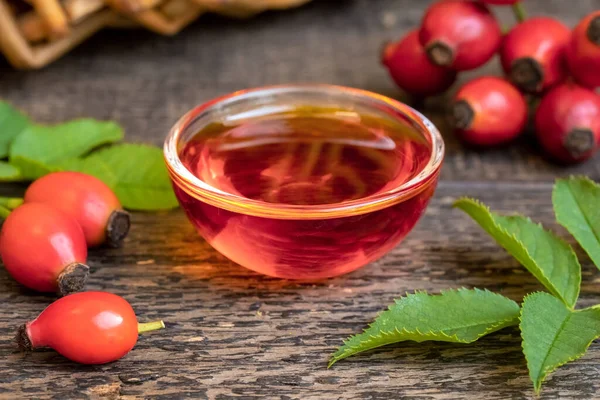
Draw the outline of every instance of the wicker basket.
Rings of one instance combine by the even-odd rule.
[[[0,0],[0,49],[14,67],[24,69],[35,69],[47,65],[96,32],[105,27],[128,27],[141,26],[163,35],[174,35],[205,12],[213,12],[239,18],[249,17],[268,9],[281,9],[293,7],[306,3],[311,0],[25,0]]]

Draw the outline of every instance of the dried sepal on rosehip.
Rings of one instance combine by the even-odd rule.
[[[431,61],[436,65],[450,68],[459,71],[474,69],[486,63],[496,52],[500,46],[502,38],[501,28],[496,19],[485,4],[478,1],[447,0],[434,3],[427,11],[423,19],[419,33],[419,38]]]
[[[463,85],[454,96],[449,109],[450,122],[457,135],[462,141],[475,146],[493,146],[511,141],[523,132],[527,121],[527,104],[522,94],[512,85],[504,79],[489,76],[477,78]]]
[[[569,45],[567,47],[567,58],[571,75],[573,76],[578,83],[589,88],[595,88],[600,87],[600,10],[591,13],[582,19],[573,31]]]
[[[13,278],[28,288],[42,292],[57,292],[61,295],[65,295],[83,290],[89,273],[89,268],[86,264],[87,248],[83,231],[75,219],[48,205],[39,203],[29,203],[18,207],[7,216],[0,233],[0,255],[6,269]]]
[[[526,20],[514,27],[505,37],[500,53],[502,65],[505,72],[510,78],[512,82],[522,90],[531,93],[540,93],[559,83],[563,82],[568,76],[565,52],[572,32],[561,22],[551,17],[537,17]]]
[[[600,96],[590,90],[572,83],[567,83],[554,88],[543,97],[537,110],[535,116],[536,135],[541,146],[550,157],[559,162],[568,164],[582,162],[593,156],[597,150],[600,143]]]
[[[64,297],[56,301],[49,306],[35,319],[19,327],[16,338],[18,346],[23,350],[28,351],[43,347],[50,347],[68,359],[83,364],[103,364],[118,360],[131,351],[137,342],[138,334],[164,328],[163,321],[139,324],[131,305],[121,297],[107,292],[83,292]]]
[[[82,227],[88,246],[93,247],[105,243],[113,247],[118,247],[127,235],[130,227],[130,215],[123,210],[117,197],[107,185],[95,177],[86,174],[75,172],[56,172],[45,176],[35,181],[27,190],[24,197],[26,203],[35,202],[48,204],[75,218]]]
[[[397,85],[411,95],[418,97],[424,97],[441,93],[445,91],[452,85],[456,78],[456,72],[433,64],[428,58],[424,49],[419,42],[417,30],[413,30],[398,41],[386,45],[383,51],[382,58],[382,62],[387,68],[391,76]]]

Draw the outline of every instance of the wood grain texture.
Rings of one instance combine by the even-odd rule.
[[[115,292],[130,300],[142,322],[162,318],[169,329],[143,336],[134,351],[123,360],[106,366],[84,367],[71,363],[49,350],[24,355],[14,350],[12,339],[16,325],[36,316],[53,298],[24,290],[0,269],[0,398],[110,399],[165,398],[398,399],[521,399],[534,398],[516,329],[506,329],[471,345],[408,342],[356,356],[326,369],[327,358],[347,336],[359,331],[396,297],[419,288],[434,292],[451,287],[478,287],[492,289],[519,301],[526,293],[543,288],[460,211],[450,209],[453,200],[462,195],[474,196],[503,212],[522,212],[567,236],[553,221],[550,196],[553,178],[579,172],[600,180],[600,166],[597,159],[578,167],[562,168],[543,161],[529,137],[506,148],[484,153],[463,149],[446,129],[441,112],[445,98],[429,100],[423,110],[441,127],[447,142],[447,155],[438,192],[423,219],[403,243],[382,260],[346,276],[317,283],[283,281],[257,275],[235,265],[216,253],[195,233],[181,211],[156,214],[134,214],[132,231],[123,248],[91,250],[90,263],[93,269],[89,289]],[[55,122],[82,116],[116,119],[125,126],[128,140],[160,144],[173,122],[193,105],[233,90],[260,85],[300,81],[332,83],[360,87],[403,99],[377,61],[381,42],[398,36],[417,24],[428,2],[405,0],[318,1],[287,13],[268,13],[251,20],[234,22],[214,17],[204,18],[174,38],[162,38],[146,32],[104,32],[50,67],[35,73],[12,72],[6,64],[0,64],[0,97],[8,99],[40,121]],[[594,343],[586,356],[552,374],[544,388],[544,399],[593,399],[600,388],[600,348]],[[558,16],[569,24],[600,5],[597,0],[527,0],[531,12]],[[600,303],[599,273],[580,252],[585,263],[581,305]],[[496,60],[475,74],[500,72]],[[0,194],[16,193],[22,187],[2,186]],[[511,21],[505,11],[500,12],[504,20]]]
[[[491,399],[528,398],[532,395],[517,329],[506,329],[471,345],[404,343],[343,360],[328,371],[325,361],[346,336],[359,331],[396,297],[418,288],[434,292],[451,287],[479,287],[497,291],[518,301],[527,293],[543,288],[460,211],[451,209],[452,200],[463,195],[476,196],[499,211],[527,213],[550,228],[555,228],[550,201],[551,185],[468,183],[442,183],[425,216],[405,242],[380,261],[346,276],[317,283],[290,282],[259,276],[227,261],[198,237],[181,212],[134,215],[132,233],[122,249],[92,251],[90,261],[93,271],[88,289],[118,293],[130,301],[142,321],[165,319],[168,330],[143,336],[132,353],[117,363],[96,367],[82,367],[69,362],[50,350],[23,355],[13,349],[11,341],[16,326],[40,312],[53,298],[24,291],[3,270],[0,274],[1,297],[0,336],[2,359],[0,379],[0,396],[74,398],[109,391],[115,398],[128,396],[225,398],[229,397],[383,399],[407,397],[420,399],[481,398]],[[600,387],[598,381],[600,350],[595,344],[584,358],[563,368],[551,376],[544,389],[545,398],[590,398]],[[585,260],[582,306],[599,301],[598,271]]]

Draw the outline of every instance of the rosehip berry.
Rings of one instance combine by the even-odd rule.
[[[428,58],[418,39],[418,30],[413,30],[397,42],[389,44],[385,47],[382,57],[382,62],[388,69],[391,76],[398,86],[410,94],[421,97],[442,93],[452,85],[456,77],[456,72],[433,64]]]
[[[576,27],[573,32],[570,43],[567,47],[567,58],[571,74],[577,82],[584,86],[591,88],[595,88],[600,87],[600,10],[587,15]]]
[[[537,137],[543,149],[555,160],[565,163],[577,163],[590,158],[598,148],[600,141],[600,97],[591,90],[572,84],[563,84],[553,89],[542,99],[535,116],[535,124]]]
[[[495,77],[481,77],[467,83],[455,94],[450,109],[451,122],[461,140],[467,143],[478,146],[491,146],[507,142],[515,138],[524,130],[527,120],[527,104],[522,94],[506,80]]]
[[[524,91],[532,93],[539,93],[565,80],[568,75],[565,52],[570,38],[571,32],[564,24],[557,20],[549,17],[535,17],[527,20],[519,24],[508,33],[504,40],[500,54],[504,71],[508,74],[512,82]]]
[[[118,360],[127,354],[135,345],[138,339],[138,333],[164,328],[164,323],[160,321],[143,324],[138,324],[135,314],[130,304],[120,296],[104,292],[83,292],[64,297],[56,301],[49,306],[34,320],[19,327],[17,335],[17,343],[22,350],[31,350],[42,347],[50,347],[68,359],[83,364],[103,364]]]
[[[458,71],[474,69],[486,63],[500,47],[502,36],[501,30],[497,21],[486,5],[477,1],[447,0],[433,4],[427,11],[423,19],[419,35],[420,42],[425,48],[428,56],[434,64],[451,68]]]
[[[86,174],[75,172],[58,172],[44,176],[33,183],[26,192],[24,198],[26,203],[35,202],[48,204],[75,218],[82,227],[88,246],[92,247],[104,243],[117,248],[126,236],[130,227],[130,218],[128,213],[122,210],[119,200],[107,185],[95,177]]]
[[[5,221],[0,234],[0,255],[7,271],[20,283],[29,288],[42,292],[57,292],[64,295],[83,290],[88,275],[89,267],[85,265],[87,254],[86,242],[81,228],[75,219],[47,205],[39,203],[23,204],[10,213]]]

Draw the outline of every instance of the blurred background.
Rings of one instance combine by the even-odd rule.
[[[383,42],[396,39],[418,26],[425,10],[433,1],[391,0],[314,0],[297,8],[264,12],[247,19],[237,19],[210,13],[204,14],[176,35],[169,37],[144,29],[103,29],[50,65],[34,71],[16,70],[0,56],[0,97],[18,106],[39,122],[58,122],[81,116],[116,120],[125,127],[127,140],[160,145],[173,123],[190,108],[216,96],[244,88],[291,82],[319,82],[358,87],[403,100],[407,99],[379,62]],[[448,156],[442,177],[457,179],[495,179],[509,173],[515,180],[552,179],[556,176],[584,172],[595,179],[600,178],[600,169],[594,159],[584,166],[562,168],[547,162],[535,151],[535,145],[526,136],[507,148],[490,150],[483,153],[463,148],[445,126],[443,112],[449,93],[418,105],[443,131],[448,147]],[[528,14],[554,16],[572,28],[585,15],[600,8],[599,0],[526,0]],[[501,75],[501,69],[496,57],[482,68],[462,74],[450,92],[474,76],[489,74]],[[494,7],[494,11],[507,28],[515,23],[510,8]],[[519,174],[524,169],[538,171],[531,175]]]

